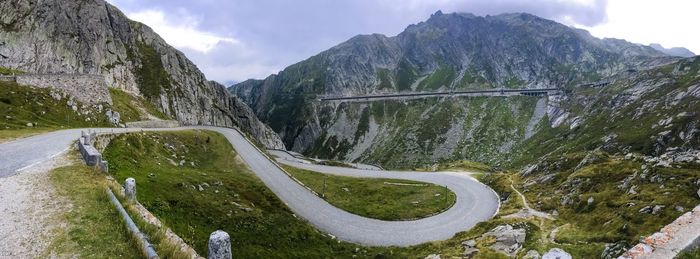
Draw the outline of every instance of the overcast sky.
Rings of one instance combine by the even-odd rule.
[[[696,53],[700,53],[700,36],[693,27],[698,24],[697,12],[700,8],[700,1],[689,0],[516,0],[108,0],[132,19],[145,23],[151,27],[170,44],[184,52],[210,79],[222,82],[241,81],[251,78],[263,78],[342,42],[358,34],[380,33],[392,36],[397,34],[410,24],[426,20],[433,13],[438,10],[445,12],[468,12],[481,15],[509,12],[527,12],[572,26],[587,29],[595,36],[620,38],[641,44],[659,43],[666,47],[686,47]]]

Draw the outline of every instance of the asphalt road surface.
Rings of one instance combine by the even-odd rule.
[[[330,174],[358,177],[401,179],[428,182],[447,187],[457,195],[456,203],[447,211],[431,217],[410,221],[385,221],[363,217],[338,209],[315,195],[292,179],[280,169],[235,129],[203,126],[205,127],[186,127],[171,129],[142,129],[148,131],[201,129],[219,132],[225,136],[254,173],[296,214],[322,231],[345,241],[372,246],[406,246],[451,238],[455,234],[469,229],[479,222],[490,219],[497,212],[500,205],[498,196],[489,187],[478,182],[465,173],[447,172],[404,172],[364,170],[306,164],[279,159],[280,162],[304,169],[312,170]],[[85,129],[73,129],[54,132],[17,140],[0,145],[0,178],[10,176],[68,150],[70,146],[80,135],[80,131]],[[143,130],[132,128],[128,129],[91,129],[98,132],[109,132],[118,133]]]

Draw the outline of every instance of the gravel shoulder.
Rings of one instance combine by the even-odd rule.
[[[67,226],[59,220],[62,213],[70,209],[70,204],[64,199],[57,195],[49,176],[52,169],[71,163],[65,152],[52,158],[25,169],[19,174],[4,178],[0,178],[0,233],[4,233],[0,237],[0,258],[39,258],[43,256],[52,239],[60,229]]]

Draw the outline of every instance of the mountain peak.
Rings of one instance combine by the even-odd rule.
[[[682,47],[678,47],[666,48],[661,45],[662,44],[655,43],[653,43],[648,46],[650,47],[671,56],[684,57],[694,57],[696,54],[686,48]]]

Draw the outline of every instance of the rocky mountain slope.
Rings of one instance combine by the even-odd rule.
[[[387,101],[368,103],[319,102],[317,98],[324,95],[345,96],[382,93],[500,88],[546,88],[575,89],[579,86],[606,83],[617,75],[649,69],[679,60],[652,48],[615,39],[598,39],[583,31],[527,14],[509,14],[481,17],[468,14],[444,14],[438,11],[425,22],[410,26],[394,38],[381,35],[361,35],[288,68],[263,80],[249,80],[229,88],[254,109],[259,118],[281,135],[286,145],[294,150],[317,156],[409,167],[444,160],[467,159],[498,164],[512,160],[510,155],[545,128],[575,125],[579,123],[569,110],[560,107],[571,99],[567,96],[554,96],[544,99],[533,97],[429,99],[409,101]]]
[[[41,74],[92,74],[104,76],[108,86],[142,97],[151,102],[166,115],[188,125],[203,124],[225,126],[237,126],[248,132],[266,146],[274,148],[284,148],[277,135],[257,119],[248,106],[239,99],[230,95],[224,86],[208,80],[184,54],[170,46],[151,29],[143,24],[130,20],[115,7],[101,0],[69,1],[50,0],[46,1],[30,0],[4,1],[0,3],[0,67]]]
[[[312,156],[378,164],[388,168],[411,168],[453,170],[474,170],[477,166],[486,172],[480,180],[492,187],[503,200],[497,216],[486,223],[430,251],[443,257],[488,258],[515,257],[534,258],[554,248],[564,250],[575,258],[616,258],[641,240],[664,242],[675,237],[651,235],[697,206],[700,179],[700,57],[683,58],[671,57],[651,48],[618,40],[593,38],[585,32],[528,15],[514,14],[484,17],[437,13],[426,22],[411,26],[395,38],[378,35],[360,36],[290,67],[262,81],[250,80],[229,88],[251,105],[258,115],[282,135],[288,146]],[[510,88],[555,87],[561,89],[559,94],[546,96],[476,97],[456,97],[364,102],[323,102],[316,98],[325,95],[352,95],[391,92],[442,91],[501,87]],[[475,160],[492,166],[491,170],[473,162],[461,160]]]
[[[682,47],[678,47],[666,48],[659,44],[650,44],[649,46],[668,55],[682,57],[692,57],[697,55],[691,51],[687,49]]]

